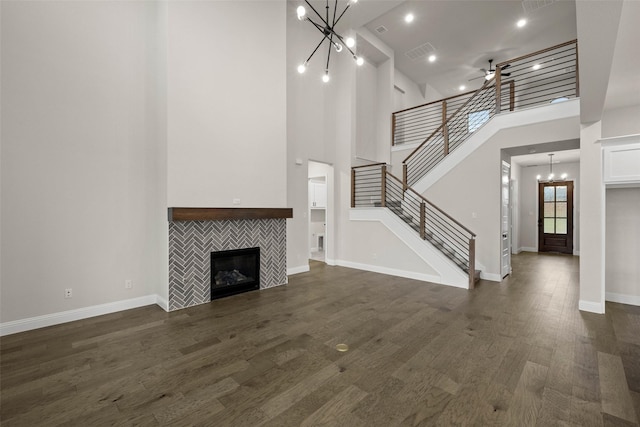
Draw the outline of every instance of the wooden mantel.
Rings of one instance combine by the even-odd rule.
[[[173,207],[168,209],[168,217],[169,221],[213,221],[226,220],[249,219],[270,219],[293,218],[292,208],[195,208]]]

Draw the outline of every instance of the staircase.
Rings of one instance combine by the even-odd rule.
[[[468,277],[468,288],[472,289],[480,277],[480,271],[475,268],[475,242],[476,234],[424,197],[412,187],[427,175],[453,152],[465,143],[472,134],[497,114],[556,102],[579,96],[577,53],[577,40],[568,42],[497,64],[494,78],[485,82],[481,88],[473,92],[393,113],[393,145],[398,146],[416,141],[423,140],[403,162],[402,180],[388,172],[386,162],[352,167],[352,190],[351,207],[375,207],[388,209],[427,244],[436,249]],[[441,124],[434,123],[434,109],[441,111]],[[449,115],[448,104],[456,105],[455,111]]]

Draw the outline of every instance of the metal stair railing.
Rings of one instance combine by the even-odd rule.
[[[497,114],[561,101],[579,96],[579,86],[577,41],[573,40],[555,46],[497,64],[494,78],[484,82],[482,87],[470,95],[466,94],[455,100],[467,99],[451,114],[447,102],[450,98],[393,113],[393,145],[423,141],[403,162],[403,182],[410,186],[416,183],[448,155],[464,143],[470,135]],[[434,105],[442,104],[442,113],[439,117],[434,111]],[[436,127],[438,121],[432,117],[440,118],[442,123]]]
[[[405,186],[401,180],[388,172],[386,163],[352,167],[352,207],[385,207],[397,216],[418,234],[420,238],[429,242],[452,261],[469,276],[469,288],[473,289],[475,282],[475,242],[476,234],[467,228],[437,206],[409,187]]]

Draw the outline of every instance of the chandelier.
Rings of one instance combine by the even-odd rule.
[[[365,62],[362,57],[357,57],[351,48],[355,46],[355,40],[351,37],[344,38],[335,31],[335,27],[344,15],[351,5],[357,2],[357,0],[349,0],[343,11],[337,16],[338,0],[335,0],[332,16],[330,20],[330,11],[329,0],[326,1],[326,12],[324,17],[306,0],[305,3],[310,7],[317,17],[313,19],[307,15],[307,11],[305,7],[301,5],[296,10],[298,19],[302,21],[307,20],[322,34],[322,38],[305,62],[299,65],[297,69],[299,73],[304,73],[310,60],[326,40],[329,45],[325,69],[322,79],[325,83],[329,82],[329,66],[332,49],[332,46],[337,53],[341,52],[345,46],[355,61],[357,65],[361,65]]]

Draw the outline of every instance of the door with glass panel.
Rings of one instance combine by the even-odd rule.
[[[571,254],[573,253],[573,181],[561,181],[557,182],[539,183],[539,217],[538,226],[539,230],[538,249],[541,252],[557,252]]]

